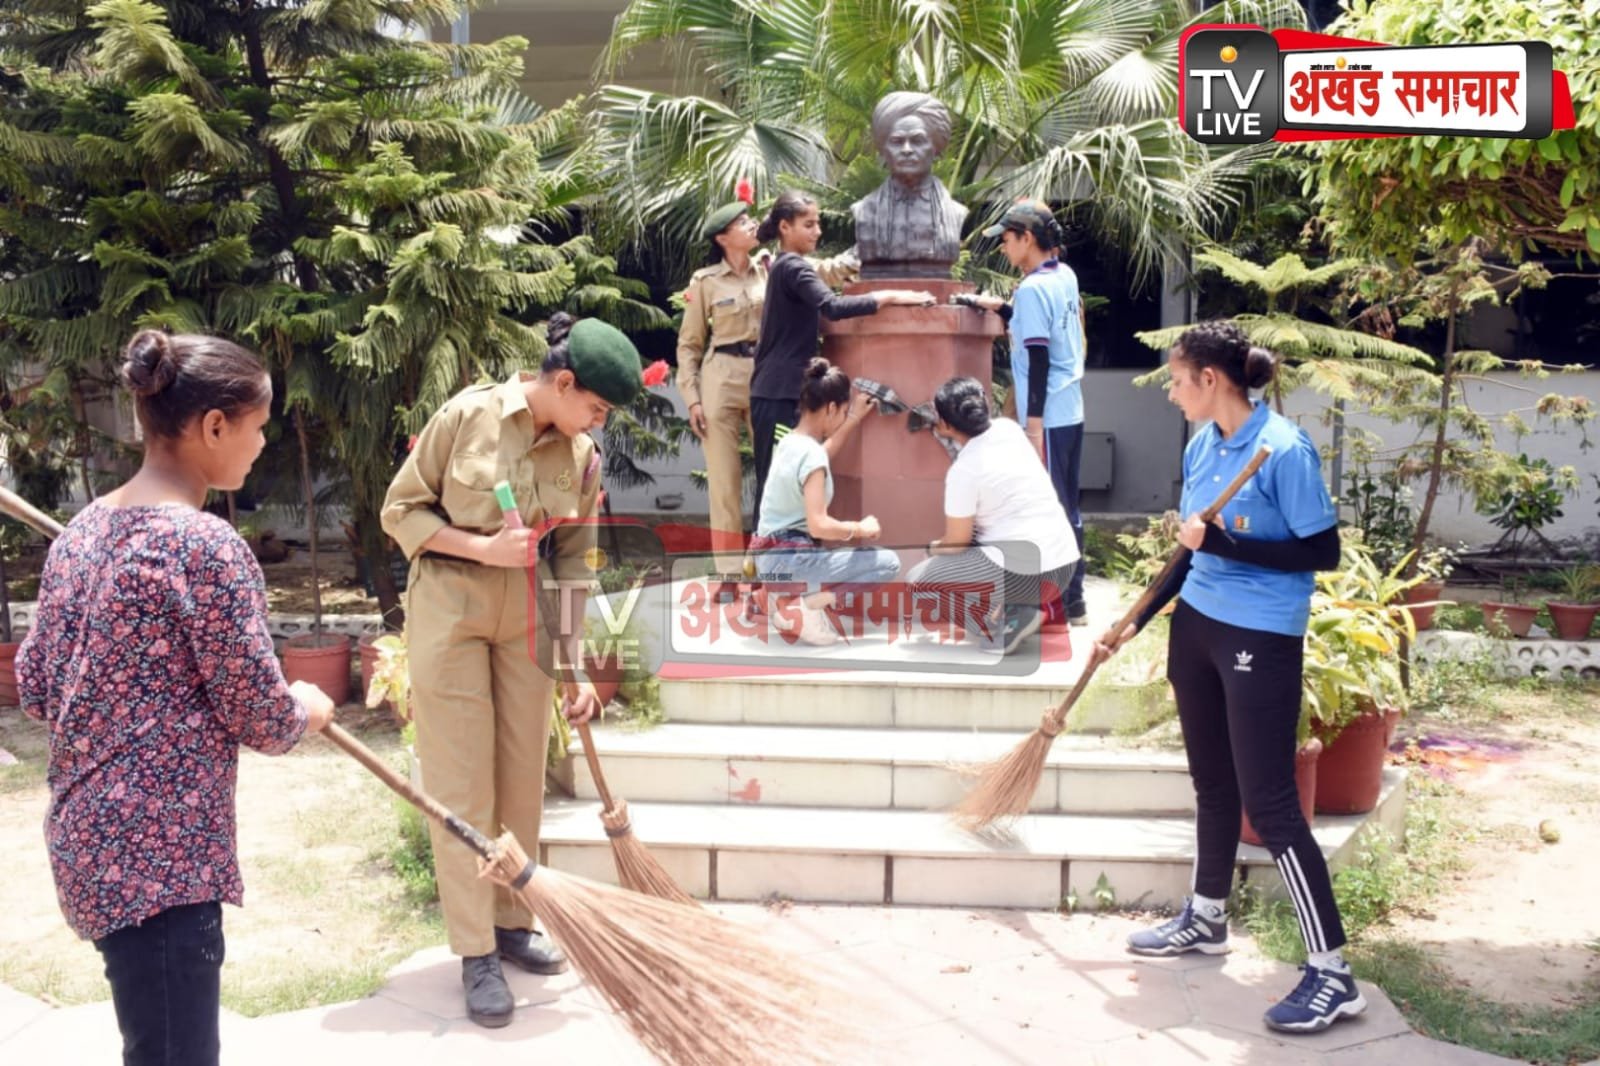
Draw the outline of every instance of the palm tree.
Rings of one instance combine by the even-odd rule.
[[[676,53],[699,95],[672,95],[606,83],[593,100],[593,119],[609,185],[617,191],[607,220],[616,232],[668,257],[692,245],[694,228],[708,206],[728,198],[738,177],[749,176],[763,198],[794,177],[820,193],[825,207],[838,210],[883,179],[867,130],[871,108],[890,89],[915,89],[936,95],[950,108],[956,129],[936,172],[958,199],[980,207],[976,224],[1020,195],[1087,207],[1086,218],[1104,246],[1122,250],[1141,279],[1215,225],[1240,196],[1249,164],[1273,151],[1271,145],[1223,152],[1205,149],[1183,134],[1175,118],[1180,34],[1200,22],[1251,22],[1269,27],[1301,25],[1302,12],[1294,0],[1233,0],[1202,12],[1196,0],[736,0],[725,3],[634,0],[620,17],[600,67],[601,77],[614,80],[641,46],[663,44]]]

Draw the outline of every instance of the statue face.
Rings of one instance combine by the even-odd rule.
[[[885,138],[882,149],[882,155],[894,178],[904,181],[919,180],[929,174],[936,155],[934,143],[922,119],[914,115],[898,119]]]

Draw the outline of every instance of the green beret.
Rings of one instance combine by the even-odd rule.
[[[735,201],[719,208],[708,217],[702,229],[702,237],[709,241],[724,230],[737,219],[751,210],[750,206],[742,201]]]
[[[637,349],[625,334],[599,319],[583,318],[573,326],[568,337],[568,352],[571,369],[580,384],[614,406],[629,404],[641,389],[641,360]]]

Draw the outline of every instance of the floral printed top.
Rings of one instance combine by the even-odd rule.
[[[286,686],[268,634],[264,582],[259,566],[238,534],[220,518],[181,505],[117,507],[96,503],[82,510],[51,548],[42,577],[36,619],[16,658],[22,710],[49,725],[47,842],[61,906],[70,927],[84,939],[97,940],[174,906],[218,900],[240,905],[242,886],[235,850],[235,787],[239,744],[275,755],[295,745],[306,727],[306,712]]]

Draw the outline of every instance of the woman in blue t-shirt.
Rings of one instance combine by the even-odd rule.
[[[1315,571],[1336,568],[1341,554],[1336,512],[1323,482],[1319,454],[1303,430],[1248,394],[1272,381],[1276,360],[1229,322],[1206,322],[1187,330],[1171,352],[1169,396],[1191,422],[1206,423],[1185,449],[1180,542],[1194,554],[1164,583],[1146,611],[1121,633],[1105,632],[1096,643],[1095,656],[1108,657],[1176,596],[1167,661],[1197,799],[1197,852],[1192,895],[1178,918],[1129,937],[1128,950],[1145,956],[1227,951],[1224,904],[1231,887],[1243,807],[1277,864],[1296,912],[1309,957],[1302,980],[1290,995],[1267,1011],[1263,1021],[1274,1030],[1312,1033],[1365,1009],[1365,1001],[1340,953],[1345,939],[1325,860],[1302,814],[1294,778],[1296,735],[1302,702],[1303,644]],[[1198,515],[1263,444],[1273,453],[1210,525]]]
[[[752,547],[760,580],[768,584],[766,610],[779,630],[796,631],[801,641],[821,645],[835,643],[839,634],[824,612],[835,603],[834,585],[874,586],[892,579],[899,571],[898,557],[888,549],[857,546],[881,537],[879,521],[871,514],[857,521],[841,521],[827,513],[834,493],[826,441],[844,439],[876,404],[862,393],[852,400],[850,378],[823,358],[813,357],[805,368],[799,387],[799,423],[780,440],[774,452]],[[806,589],[799,595],[780,595],[772,586],[791,582]],[[822,541],[843,542],[847,547],[829,550],[818,547]]]

